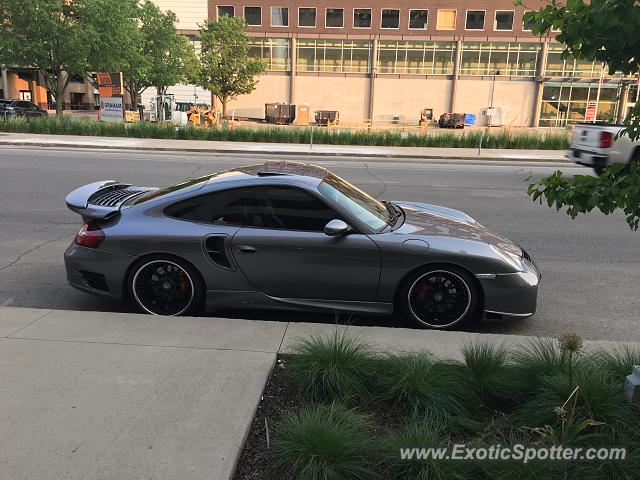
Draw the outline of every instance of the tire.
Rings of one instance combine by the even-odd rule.
[[[597,176],[601,176],[604,172],[606,169],[606,167],[604,166],[594,166],[593,169]]]
[[[477,310],[480,300],[480,292],[472,276],[459,268],[447,265],[435,265],[424,268],[412,273],[404,280],[399,289],[397,299],[399,309],[405,320],[410,321],[418,327],[444,330],[462,326],[472,322],[476,318]]]
[[[203,302],[205,293],[204,284],[198,271],[189,263],[177,257],[169,255],[153,255],[139,259],[135,262],[130,270],[127,280],[128,291],[130,300],[135,304],[140,311],[154,315],[175,316],[194,314],[200,312]]]

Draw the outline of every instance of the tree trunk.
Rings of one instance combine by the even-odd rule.
[[[134,83],[135,82],[131,82],[130,81],[128,90],[130,95],[131,101],[131,110],[135,111],[137,108],[138,103],[137,102],[137,89]]]
[[[222,118],[225,118],[227,113],[227,99],[225,98],[220,98],[222,105]]]
[[[57,75],[56,90],[55,94],[56,104],[56,116],[61,117],[63,116],[63,98],[67,83],[64,77],[65,73],[61,70],[59,70]]]

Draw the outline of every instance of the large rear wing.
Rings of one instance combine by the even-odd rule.
[[[145,192],[156,190],[156,188],[135,186],[118,182],[113,180],[104,180],[85,185],[74,190],[67,195],[65,199],[68,208],[73,211],[81,215],[84,221],[88,221],[94,219],[106,219],[118,214],[124,202]]]

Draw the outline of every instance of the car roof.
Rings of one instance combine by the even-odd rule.
[[[230,169],[225,171],[210,175],[207,181],[208,186],[229,181],[242,179],[246,180],[271,177],[275,178],[279,177],[283,179],[294,179],[298,181],[313,185],[317,185],[323,181],[329,173],[327,169],[314,165],[300,162],[282,161],[266,161],[268,162]]]
[[[298,162],[284,161],[268,161],[263,164],[253,165],[239,169],[244,173],[259,176],[294,176],[309,177],[321,180],[325,178],[328,172],[325,168],[310,164]]]

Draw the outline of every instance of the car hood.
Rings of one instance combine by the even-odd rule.
[[[511,253],[522,256],[522,249],[516,244],[508,239],[489,230],[469,216],[462,212],[444,207],[423,203],[403,202],[393,202],[403,209],[405,216],[404,224],[395,232],[408,235],[442,236],[480,242],[494,246]]]

